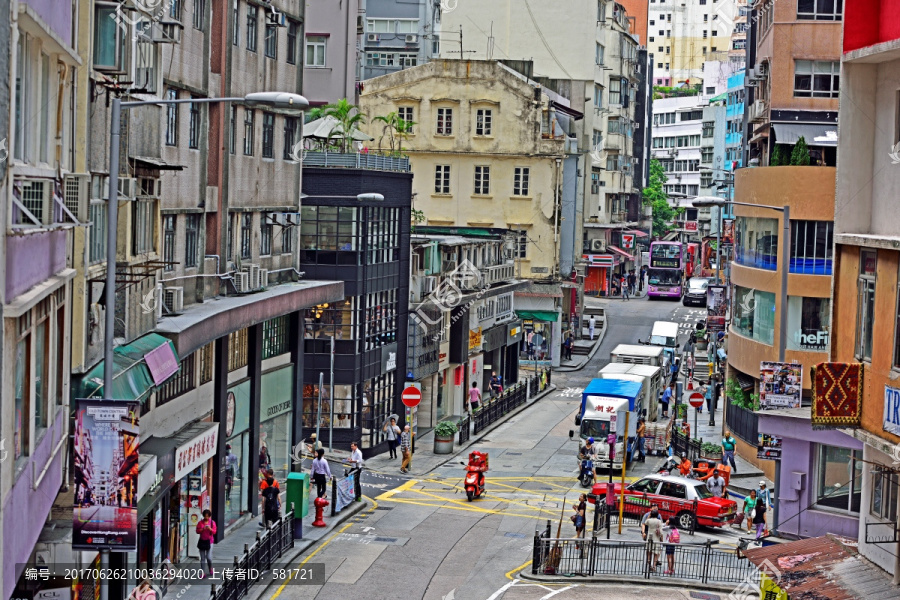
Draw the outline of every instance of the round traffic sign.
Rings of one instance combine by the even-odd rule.
[[[420,390],[411,386],[404,389],[401,396],[402,403],[407,407],[411,408],[415,407],[420,403],[422,395]]]
[[[695,408],[699,408],[703,405],[704,397],[700,392],[694,392],[689,396],[688,401],[691,406]]]

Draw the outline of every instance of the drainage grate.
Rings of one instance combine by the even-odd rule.
[[[522,455],[522,453],[514,452],[507,452],[503,455],[510,456],[518,456]]]
[[[376,507],[375,510],[379,510],[388,511],[393,509],[395,507],[390,506],[386,506],[380,505]]]
[[[376,536],[374,539],[375,542],[389,543],[393,544],[398,542],[398,538],[386,537]]]
[[[710,593],[690,591],[690,597],[699,600],[721,600],[721,596],[714,594]]]
[[[528,537],[525,534],[509,532],[505,532],[505,537],[516,538],[524,538]]]

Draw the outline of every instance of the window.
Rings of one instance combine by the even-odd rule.
[[[326,50],[326,42],[327,38],[323,36],[306,36],[306,55],[305,66],[310,67],[326,67],[326,62],[325,54]]]
[[[49,372],[48,339],[49,330],[48,326],[49,320],[45,315],[36,325],[34,331],[35,360],[34,395],[34,422],[35,432],[38,434],[48,426],[48,409],[47,405],[48,395]],[[38,306],[48,307],[49,297]]]
[[[692,110],[679,113],[679,121],[681,122],[702,120],[703,116],[703,110]]]
[[[816,471],[816,495],[815,506],[820,507],[827,507],[855,513],[859,513],[861,495],[863,462],[858,452],[850,449],[821,444],[817,444],[818,449]]]
[[[369,18],[367,21],[367,33],[406,34],[415,34],[419,31],[418,19],[381,19]]]
[[[176,233],[176,215],[164,215],[163,220],[163,259],[165,263],[164,271],[174,271],[176,262],[175,259]]]
[[[791,220],[791,256],[790,273],[825,275],[832,275],[833,222],[829,221],[817,221]]]
[[[373,208],[367,217],[362,216],[355,207],[311,206],[302,206],[301,211],[301,247],[306,252],[304,261],[321,264],[359,264],[360,258],[356,252],[360,247],[360,221],[367,219],[370,249],[368,258],[375,262],[386,262],[394,259],[399,242],[389,237],[396,229],[394,223],[386,222],[385,214],[395,214],[387,209],[377,211]]]
[[[527,259],[528,239],[527,231],[523,230],[518,231],[516,253],[516,258]]]
[[[245,117],[244,122],[244,155],[251,156],[253,155],[254,145],[254,110],[245,108],[244,113]]]
[[[108,205],[105,200],[100,200],[92,199],[89,211],[90,223],[91,225],[89,230],[90,234],[89,261],[92,264],[106,259],[107,239],[107,209]]]
[[[621,80],[617,78],[612,78],[609,80],[608,103],[611,105],[617,105],[622,103],[621,98]]]
[[[718,31],[716,30],[712,30],[712,35],[713,37],[717,37],[718,35]]]
[[[290,350],[289,345],[289,317],[286,315],[268,320],[263,322],[263,349],[262,358],[266,359],[286,353]]]
[[[152,252],[155,248],[154,242],[155,232],[155,200],[137,200],[131,203],[132,209],[132,254],[137,255]]]
[[[515,167],[514,172],[514,176],[513,195],[518,196],[529,196],[529,189],[530,167]]]
[[[293,252],[293,243],[294,227],[287,227],[282,229],[281,236],[281,252],[284,254],[289,254]]]
[[[246,328],[233,332],[228,337],[228,370],[233,371],[248,365],[248,329]]]
[[[450,194],[450,165],[436,165],[435,170],[435,183],[434,194]]]
[[[610,118],[608,121],[608,133],[613,134],[619,134],[624,133],[624,128],[620,119],[616,118]]]
[[[274,125],[275,117],[273,113],[263,112],[262,151],[262,158],[274,158]]]
[[[659,491],[659,495],[681,499],[686,499],[686,487],[682,484],[671,482],[663,482]]]
[[[474,194],[479,195],[489,195],[490,191],[490,166],[475,166],[474,183]]]
[[[595,83],[594,90],[594,95],[593,99],[595,108],[602,108],[603,104],[603,87]]]
[[[277,25],[267,23],[265,26],[265,41],[264,52],[266,57],[274,59],[277,58],[277,42],[278,38],[277,33]]]
[[[181,20],[182,4],[183,0],[169,0],[169,17],[176,20]]]
[[[299,30],[299,25],[294,21],[289,21],[287,37],[287,64],[296,64],[297,45],[297,41]]]
[[[193,101],[189,106],[189,148],[195,149],[199,148],[200,122],[200,105]]]
[[[237,112],[238,108],[235,106],[230,106],[230,131],[229,148],[230,154],[234,155],[236,151],[236,130]]]
[[[477,109],[476,114],[476,129],[475,134],[479,136],[490,136],[492,131],[492,109]]]
[[[166,145],[173,146],[177,145],[177,118],[178,104],[168,104],[166,108]],[[177,91],[170,88],[166,90],[166,100],[177,100]]]
[[[605,57],[605,48],[602,44],[597,44],[596,47],[595,53],[596,65],[603,65]]]
[[[797,18],[801,20],[811,20],[840,21],[842,17],[842,8],[843,0],[798,0],[797,5]]]
[[[795,60],[794,91],[794,97],[814,97],[835,98],[839,95],[840,63],[832,61],[817,61]]]
[[[826,351],[829,339],[830,323],[830,298],[800,297],[790,296],[788,300],[788,321],[787,328],[788,332],[787,349],[794,350],[813,351],[822,352]]]
[[[413,53],[398,53],[398,63],[401,68],[407,68],[417,66],[418,56]]]
[[[239,7],[239,0],[233,0],[233,12],[232,17],[233,21],[232,38],[232,42],[234,46],[239,46],[240,37],[239,14],[240,14]]]
[[[243,259],[250,259],[252,255],[252,213],[247,212],[240,214],[241,228],[240,233],[241,237],[240,241],[241,257]]]
[[[190,214],[186,215],[185,228],[185,268],[196,268],[198,264],[199,240],[200,214]]]
[[[665,52],[666,54],[670,54],[671,52],[671,48],[670,46],[666,46],[665,48]],[[662,48],[659,49],[662,50]]]
[[[261,213],[260,236],[260,256],[268,256],[272,254],[273,227],[271,219],[267,213]]]
[[[733,314],[732,327],[741,335],[768,345],[772,345],[774,338],[775,308],[775,294],[738,286],[734,286]]]
[[[897,519],[898,493],[900,493],[900,475],[887,467],[873,467],[871,471],[872,485],[870,511],[871,515],[892,523],[896,523]]]
[[[293,160],[293,147],[294,147],[297,130],[297,120],[293,117],[284,117],[284,139],[283,160]]]
[[[15,411],[14,458],[18,459],[28,455],[30,447],[29,423],[31,412],[31,388],[32,366],[30,358],[31,354],[30,313],[18,319],[20,336],[16,346],[15,369]]]
[[[735,221],[735,237],[734,256],[735,262],[745,266],[773,271],[777,271],[778,259],[778,233],[780,225],[776,219],[766,218],[738,217]]]
[[[258,10],[256,5],[252,4],[248,4],[247,19],[247,50],[255,53],[257,49],[258,27]]]
[[[134,86],[135,90],[141,90],[147,93],[155,94],[158,89],[158,57],[157,44],[149,41],[137,41],[134,46],[135,50],[135,63]]]
[[[447,136],[452,135],[453,129],[453,108],[437,108],[437,126],[436,131],[437,135],[442,135]]]
[[[157,393],[156,406],[160,406],[178,397],[195,388],[195,352],[182,359],[179,369],[173,376],[160,386]]]
[[[877,255],[875,251],[861,250],[858,283],[858,294],[856,340],[856,358],[866,360],[871,360],[874,331],[876,271]]]
[[[706,163],[712,163],[714,155],[714,148],[710,147],[701,147],[701,162]]]
[[[193,28],[203,31],[205,19],[205,0],[193,0]]]
[[[104,4],[96,3],[94,11],[94,27],[93,64],[96,69],[100,70],[117,71],[123,69],[125,51],[129,36],[128,25],[117,16],[118,4]],[[21,51],[31,44],[26,42],[26,36],[21,34],[19,49],[21,60],[28,57]]]
[[[403,121],[404,121],[407,127],[406,132],[408,134],[412,134],[413,130],[414,116],[413,107],[399,107],[397,113],[398,111],[398,117]]]

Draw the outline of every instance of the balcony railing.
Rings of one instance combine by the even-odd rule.
[[[513,264],[504,264],[502,265],[496,265],[482,269],[484,279],[487,284],[491,285],[502,282],[508,281],[514,278],[515,268]]]
[[[409,157],[392,157],[369,153],[354,153],[318,152],[310,151],[304,153],[303,165],[309,167],[351,168],[375,170],[410,172]]]

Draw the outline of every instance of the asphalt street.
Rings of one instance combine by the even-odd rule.
[[[464,472],[460,455],[424,477],[408,478],[398,474],[367,471],[363,478],[363,492],[373,504],[299,560],[303,563],[323,565],[327,578],[325,585],[285,585],[269,592],[266,598],[283,600],[364,598],[371,599],[422,598],[428,600],[504,600],[542,598],[575,599],[598,595],[598,587],[573,581],[566,585],[540,585],[515,579],[519,572],[530,567],[533,534],[550,520],[554,536],[561,524],[562,536],[574,535],[570,507],[583,490],[575,481],[577,445],[568,436],[580,398],[578,393],[608,361],[609,351],[620,343],[633,343],[648,336],[654,320],[678,320],[686,331],[706,310],[684,307],[673,302],[640,300],[607,302],[609,332],[591,362],[582,371],[554,374],[557,391],[490,432],[475,448],[491,454],[486,496],[469,503],[460,485]],[[691,598],[690,591],[670,587],[602,587],[606,598]],[[704,529],[683,541],[715,540],[721,545],[735,545],[740,532],[726,527],[722,530]],[[627,475],[630,480],[648,473],[657,461],[648,459],[646,463],[636,463]],[[635,527],[625,527],[621,539],[640,539]]]

